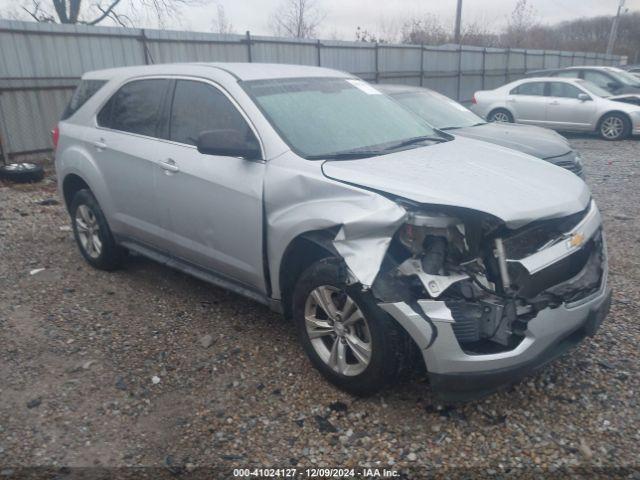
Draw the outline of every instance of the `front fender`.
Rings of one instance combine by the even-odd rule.
[[[287,248],[296,237],[310,231],[340,227],[332,245],[344,260],[352,275],[364,286],[372,286],[392,237],[406,217],[406,211],[395,202],[376,193],[326,178],[322,173],[320,162],[305,161],[295,157],[288,156],[269,163],[265,179],[265,209],[268,259],[273,298],[281,298],[279,282],[282,259]]]

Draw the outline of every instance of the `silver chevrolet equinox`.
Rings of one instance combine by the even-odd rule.
[[[437,130],[364,81],[344,72],[314,67],[269,64],[195,63],[122,68],[85,73],[53,135],[60,192],[70,213],[75,239],[86,262],[106,271],[117,268],[130,250],[265,304],[291,318],[310,361],[331,382],[349,392],[364,396],[390,384],[422,358],[433,390],[446,400],[460,400],[495,390],[546,364],[588,335],[593,335],[608,312],[607,259],[600,214],[584,182],[568,171],[517,151]]]

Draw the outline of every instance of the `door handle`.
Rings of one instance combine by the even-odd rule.
[[[179,167],[178,167],[173,159],[170,158],[166,160],[161,162],[160,163],[161,168],[162,168],[168,172],[174,172],[172,173],[178,172],[180,171]]]
[[[548,104],[550,105],[559,105],[559,102],[557,101],[553,101]]]
[[[92,142],[93,146],[98,150],[103,150],[107,148],[107,144],[105,142],[103,138],[101,138],[97,141]]]

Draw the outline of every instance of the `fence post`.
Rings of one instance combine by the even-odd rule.
[[[483,46],[482,55],[482,72],[481,85],[481,89],[483,90],[485,89],[486,77],[486,60],[487,48]]]
[[[377,41],[375,43],[375,83],[379,83],[379,45]]]
[[[149,65],[149,59],[150,59],[146,36],[145,29],[141,29],[141,33],[140,38],[142,44],[144,59],[145,65]]]
[[[247,30],[245,36],[245,40],[247,44],[247,48],[248,62],[251,64],[252,60],[251,37],[250,32],[251,31]]]
[[[419,84],[422,88],[423,84],[424,76],[424,44],[422,43],[420,47],[421,48],[420,63],[420,77]]]
[[[322,45],[320,39],[318,39],[316,43],[317,53],[317,65],[320,66],[321,66],[321,49]]]
[[[9,162],[9,140],[8,133],[5,128],[5,118],[2,108],[2,93],[0,90],[0,149],[2,153],[2,161],[6,166]]]
[[[511,49],[509,46],[506,50],[505,74],[505,83],[509,83],[509,77],[510,67],[509,62],[510,64]]]
[[[528,56],[529,52],[528,49],[525,49],[524,52],[524,75],[525,77],[528,71]]]
[[[458,45],[458,65],[457,86],[457,98],[456,96],[457,101],[461,101],[461,93],[462,71],[462,45]]]

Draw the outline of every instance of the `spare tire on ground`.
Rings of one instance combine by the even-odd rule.
[[[0,178],[18,183],[39,182],[44,176],[44,171],[43,166],[32,163],[13,163],[5,165],[0,165]]]

